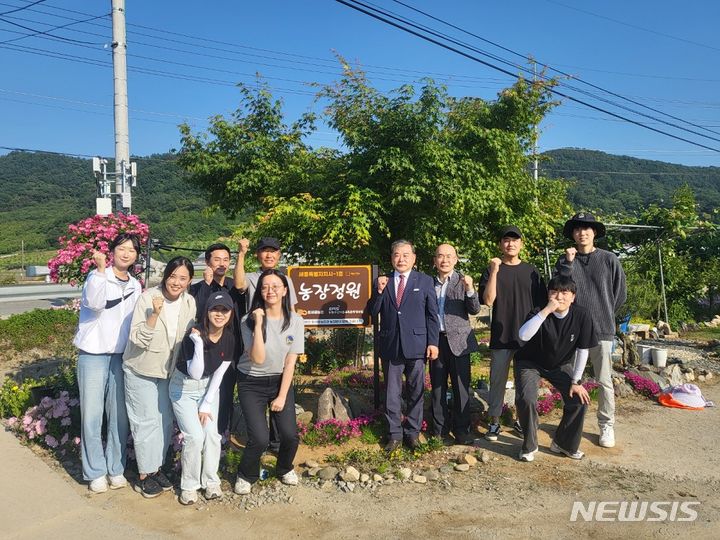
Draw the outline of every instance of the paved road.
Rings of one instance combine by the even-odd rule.
[[[80,289],[64,284],[41,284],[35,284],[8,286],[0,287],[0,318],[6,318],[12,314],[21,313],[38,308],[45,309],[64,305],[68,300],[80,297]]]

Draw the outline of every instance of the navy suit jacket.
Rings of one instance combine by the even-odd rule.
[[[400,308],[397,307],[394,274],[387,276],[389,281],[382,293],[378,294],[376,284],[373,288],[373,292],[370,302],[370,311],[372,315],[380,315],[379,356],[387,361],[403,357],[407,359],[425,358],[427,345],[437,346],[439,341],[438,307],[433,278],[423,273],[412,270],[408,276]]]

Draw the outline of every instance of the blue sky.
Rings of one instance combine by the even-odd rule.
[[[310,82],[331,82],[340,72],[333,50],[366,68],[371,82],[384,92],[427,75],[446,83],[451,94],[494,98],[499,91],[513,83],[512,78],[378,22],[332,0],[237,2],[144,1],[127,0],[130,125],[130,145],[133,156],[159,153],[180,146],[177,125],[185,120],[201,131],[210,115],[231,113],[237,106],[239,94],[233,83],[253,82],[256,71],[264,76],[277,97],[282,97],[289,120],[308,110],[321,111],[321,104],[314,102]],[[707,0],[686,3],[638,1],[574,2],[570,0],[545,0],[502,2],[421,0],[411,4],[482,37],[616,93],[697,125],[688,128],[719,140],[713,140],[666,126],[572,91],[567,91],[599,106],[714,148],[720,148],[719,36],[720,4]],[[33,32],[110,13],[110,1],[48,0],[0,18],[0,146],[45,150],[75,154],[113,156],[111,39],[110,18],[106,17],[52,31],[64,41],[24,35]],[[677,163],[720,166],[720,154],[637,127],[565,100],[543,121],[540,148],[578,147]],[[510,54],[425,18],[390,0],[374,0],[374,4],[404,15],[509,60],[523,62]],[[315,146],[337,146],[337,138],[328,127],[322,126],[308,141]],[[27,0],[0,0],[0,14],[33,3]],[[624,102],[630,109],[643,110],[638,105]]]

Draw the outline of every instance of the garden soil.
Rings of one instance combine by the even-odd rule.
[[[610,449],[598,448],[593,408],[588,416],[582,448],[587,457],[579,462],[549,453],[550,435],[559,418],[556,413],[542,419],[539,452],[534,463],[517,462],[520,440],[511,433],[503,433],[497,443],[478,441],[479,448],[489,450],[491,461],[477,464],[467,472],[451,472],[445,481],[424,484],[396,483],[370,491],[358,487],[346,494],[330,484],[324,490],[308,482],[287,490],[293,501],[266,504],[248,511],[239,505],[240,496],[184,508],[170,492],[150,501],[128,488],[94,496],[55,463],[18,444],[9,432],[0,433],[0,476],[3,488],[0,492],[1,538],[195,538],[222,537],[283,538],[521,538],[544,536],[550,538],[720,538],[720,452],[718,448],[719,413],[717,407],[698,412],[664,408],[643,397],[618,399],[617,447]],[[631,522],[570,520],[574,501],[581,501],[586,509],[592,501],[696,502],[697,520],[689,522],[666,520]],[[720,402],[720,383],[702,385],[707,398]],[[453,458],[463,447],[447,447],[444,455],[431,457],[437,462]],[[310,456],[299,456],[298,463],[309,457],[322,458],[315,450]],[[612,519],[613,511],[599,516]],[[675,519],[688,515],[679,511]],[[410,464],[415,471],[423,466]]]

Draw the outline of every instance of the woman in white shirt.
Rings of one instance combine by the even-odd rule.
[[[97,268],[90,272],[83,288],[78,329],[73,342],[79,350],[77,369],[81,416],[81,459],[84,479],[89,482],[89,490],[96,493],[106,492],[108,488],[117,489],[128,485],[124,476],[128,430],[122,364],[122,354],[127,343],[133,309],[141,293],[141,285],[129,272],[140,252],[140,239],[136,234],[124,233],[117,236],[110,244],[111,262],[103,252],[95,251],[92,258]],[[103,415],[105,416],[107,441],[103,449],[102,434]]]

